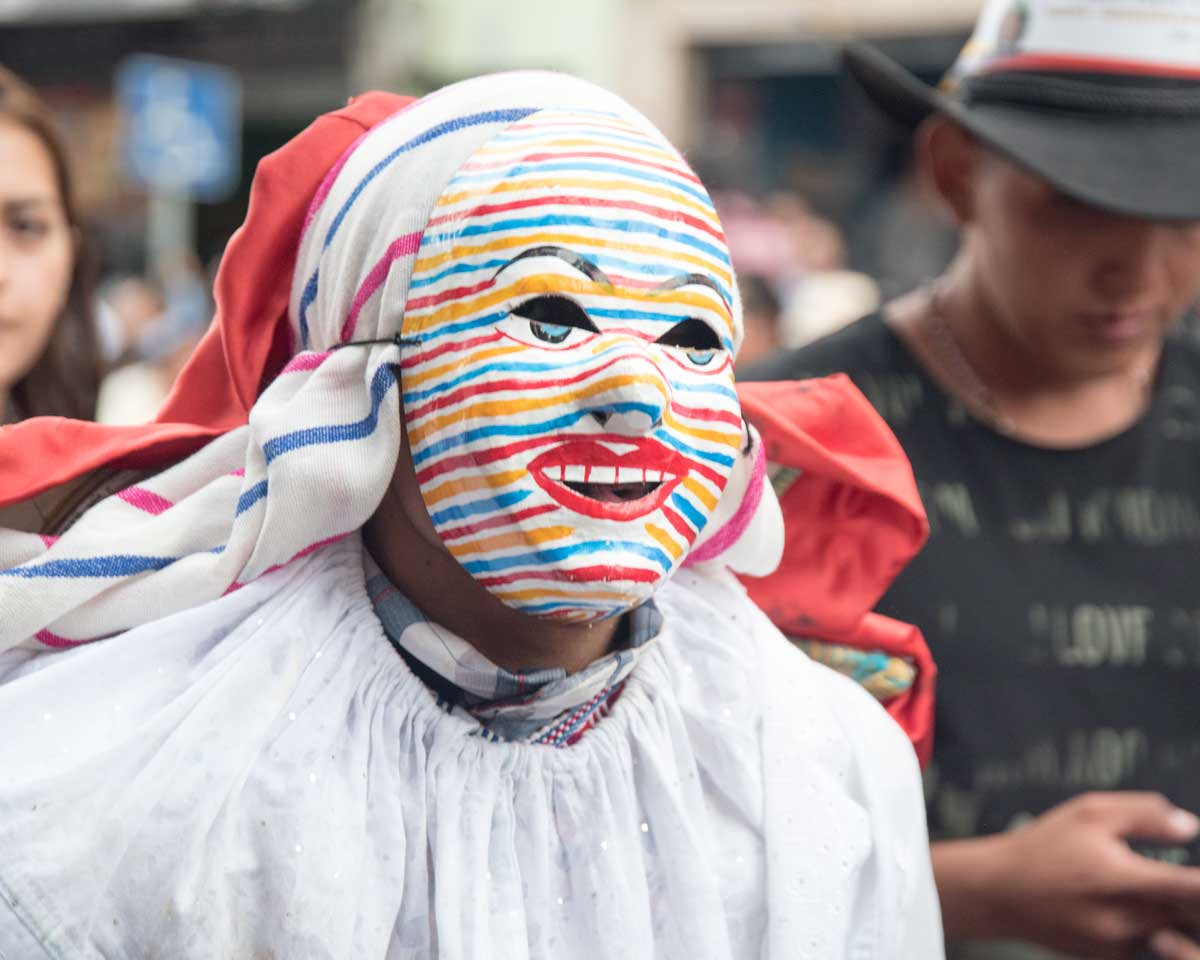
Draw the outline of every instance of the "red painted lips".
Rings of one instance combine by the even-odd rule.
[[[660,507],[689,472],[689,461],[679,453],[654,440],[614,437],[609,442],[615,446],[637,448],[622,454],[617,454],[600,442],[592,440],[568,442],[542,454],[530,463],[529,471],[539,486],[564,507],[588,517],[617,520],[630,520],[652,513]],[[622,499],[616,491],[635,494],[640,486],[647,492],[632,499]],[[593,495],[574,489],[567,484],[590,491]]]

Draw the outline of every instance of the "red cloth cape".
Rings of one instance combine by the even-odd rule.
[[[817,380],[739,384],[739,394],[744,412],[763,437],[768,462],[801,471],[779,498],[786,528],[783,560],[777,571],[766,578],[744,578],[751,596],[785,634],[834,642],[905,658],[917,669],[913,687],[884,705],[911,738],[922,764],[928,762],[932,746],[935,664],[919,629],[870,611],[898,573],[923,545],[929,529],[908,460],[894,436],[868,402],[846,377],[840,375]]]

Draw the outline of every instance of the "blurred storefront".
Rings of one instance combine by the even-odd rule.
[[[152,54],[230,67],[241,80],[242,124],[239,186],[221,202],[196,206],[195,248],[202,262],[214,257],[244,216],[249,181],[258,159],[291,137],[317,114],[343,103],[350,91],[349,67],[355,0],[0,0],[0,62],[33,83],[57,111],[76,157],[81,200],[96,222],[106,271],[140,272],[145,266],[146,194],[128,183],[121,170],[120,119],[113,85],[120,65],[132,54]]]
[[[800,292],[800,279],[820,272],[841,273],[850,268],[879,277],[878,295],[887,297],[938,271],[951,253],[953,238],[945,223],[931,214],[910,171],[907,139],[874,113],[841,74],[838,51],[848,39],[870,39],[923,77],[935,80],[954,58],[978,12],[982,0],[576,0],[568,5],[554,0],[363,0],[358,52],[354,60],[355,85],[424,90],[477,73],[523,66],[570,71],[614,89],[642,110],[676,142],[684,146],[692,163],[736,223],[733,251],[743,272],[766,272],[784,301],[811,303],[815,284]],[[757,241],[789,233],[796,253],[791,265],[780,265],[779,246]],[[827,317],[797,321],[799,327],[825,330]],[[830,224],[838,234],[836,255],[830,254]],[[847,309],[872,306],[870,297]],[[765,259],[755,252],[775,247]]]

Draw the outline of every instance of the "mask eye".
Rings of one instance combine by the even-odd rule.
[[[552,345],[562,345],[575,329],[592,333],[599,332],[582,307],[569,298],[558,295],[540,295],[523,302],[510,310],[512,316],[527,319],[529,332],[536,340]]]
[[[710,365],[719,354],[723,351],[723,347],[717,335],[709,325],[696,318],[689,318],[675,325],[656,341],[660,345],[674,348],[685,354],[689,363],[694,366],[701,367]]]
[[[547,324],[531,320],[529,323],[530,331],[536,338],[552,344],[561,344],[571,332],[571,326],[556,324]]]

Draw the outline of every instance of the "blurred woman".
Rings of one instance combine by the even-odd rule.
[[[93,267],[85,246],[64,149],[45,103],[13,74],[0,67],[0,424],[49,414],[87,420],[93,417],[100,376],[91,307]]]

